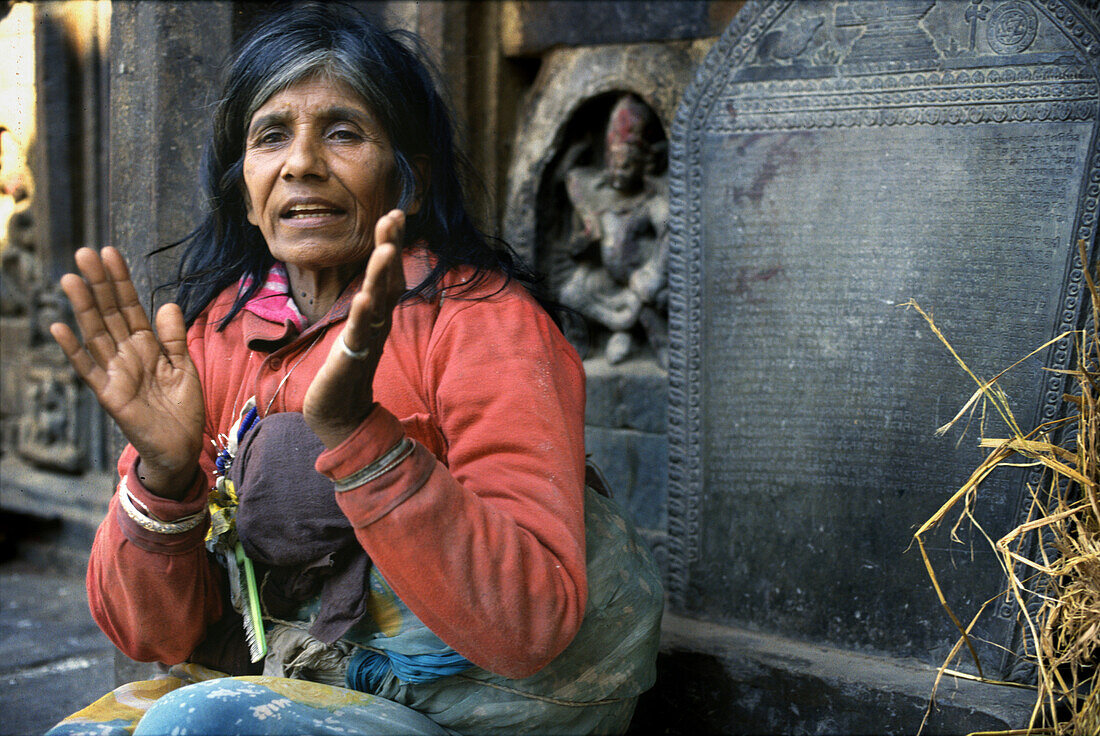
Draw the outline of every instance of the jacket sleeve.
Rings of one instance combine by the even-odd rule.
[[[337,501],[354,527],[361,544],[398,595],[420,619],[448,645],[480,667],[512,679],[535,674],[567,646],[581,625],[587,598],[583,511],[584,453],[583,433],[584,381],[580,360],[542,309],[517,287],[490,299],[454,302],[440,313],[428,350],[423,386],[446,444],[446,463],[440,462],[421,444],[413,443],[412,452],[388,471],[350,490],[337,491]],[[401,422],[380,405],[345,442],[318,457],[317,470],[338,481],[368,467],[406,439]]]
[[[204,545],[208,519],[190,531],[171,535],[148,531],[130,518],[120,503],[123,483],[137,500],[145,504],[152,516],[169,521],[201,511],[205,507],[213,470],[212,450],[202,454],[196,479],[182,500],[176,501],[156,496],[143,487],[135,470],[139,454],[128,445],[118,461],[119,486],[111,499],[107,515],[99,527],[91,550],[86,583],[92,618],[119,649],[132,659],[174,664],[185,660],[204,637],[207,627],[222,616],[221,579],[211,564]],[[202,375],[201,340],[189,340],[189,349]],[[207,436],[203,446],[213,448]]]

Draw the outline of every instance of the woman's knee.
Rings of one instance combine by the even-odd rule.
[[[226,736],[256,733],[256,720],[269,712],[279,709],[281,696],[257,684],[233,678],[221,678],[188,685],[159,698],[138,723],[133,736]]]

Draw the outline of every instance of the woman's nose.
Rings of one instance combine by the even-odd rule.
[[[310,135],[303,134],[294,136],[288,147],[286,158],[284,162],[282,174],[284,178],[302,178],[312,176],[322,178],[327,175],[327,167],[324,157],[322,143]]]

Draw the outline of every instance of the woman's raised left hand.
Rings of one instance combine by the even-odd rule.
[[[392,210],[377,221],[374,234],[375,244],[368,261],[362,286],[353,298],[341,337],[336,340],[325,361],[311,383],[304,399],[303,414],[308,424],[328,448],[332,449],[348,438],[373,408],[373,379],[392,324],[392,311],[406,288],[401,253],[406,214],[400,210]],[[340,339],[354,352],[368,351],[363,358],[351,357],[341,348]]]

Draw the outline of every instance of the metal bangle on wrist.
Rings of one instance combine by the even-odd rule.
[[[392,470],[411,454],[414,448],[414,442],[406,436],[393,447],[372,463],[344,478],[334,481],[336,492],[343,492],[356,488],[376,479],[382,475]]]
[[[151,514],[145,504],[133,496],[128,487],[127,476],[123,476],[119,485],[119,501],[124,511],[130,519],[143,528],[151,532],[168,535],[184,533],[193,529],[203,522],[207,514],[207,508],[172,522],[160,520]]]

